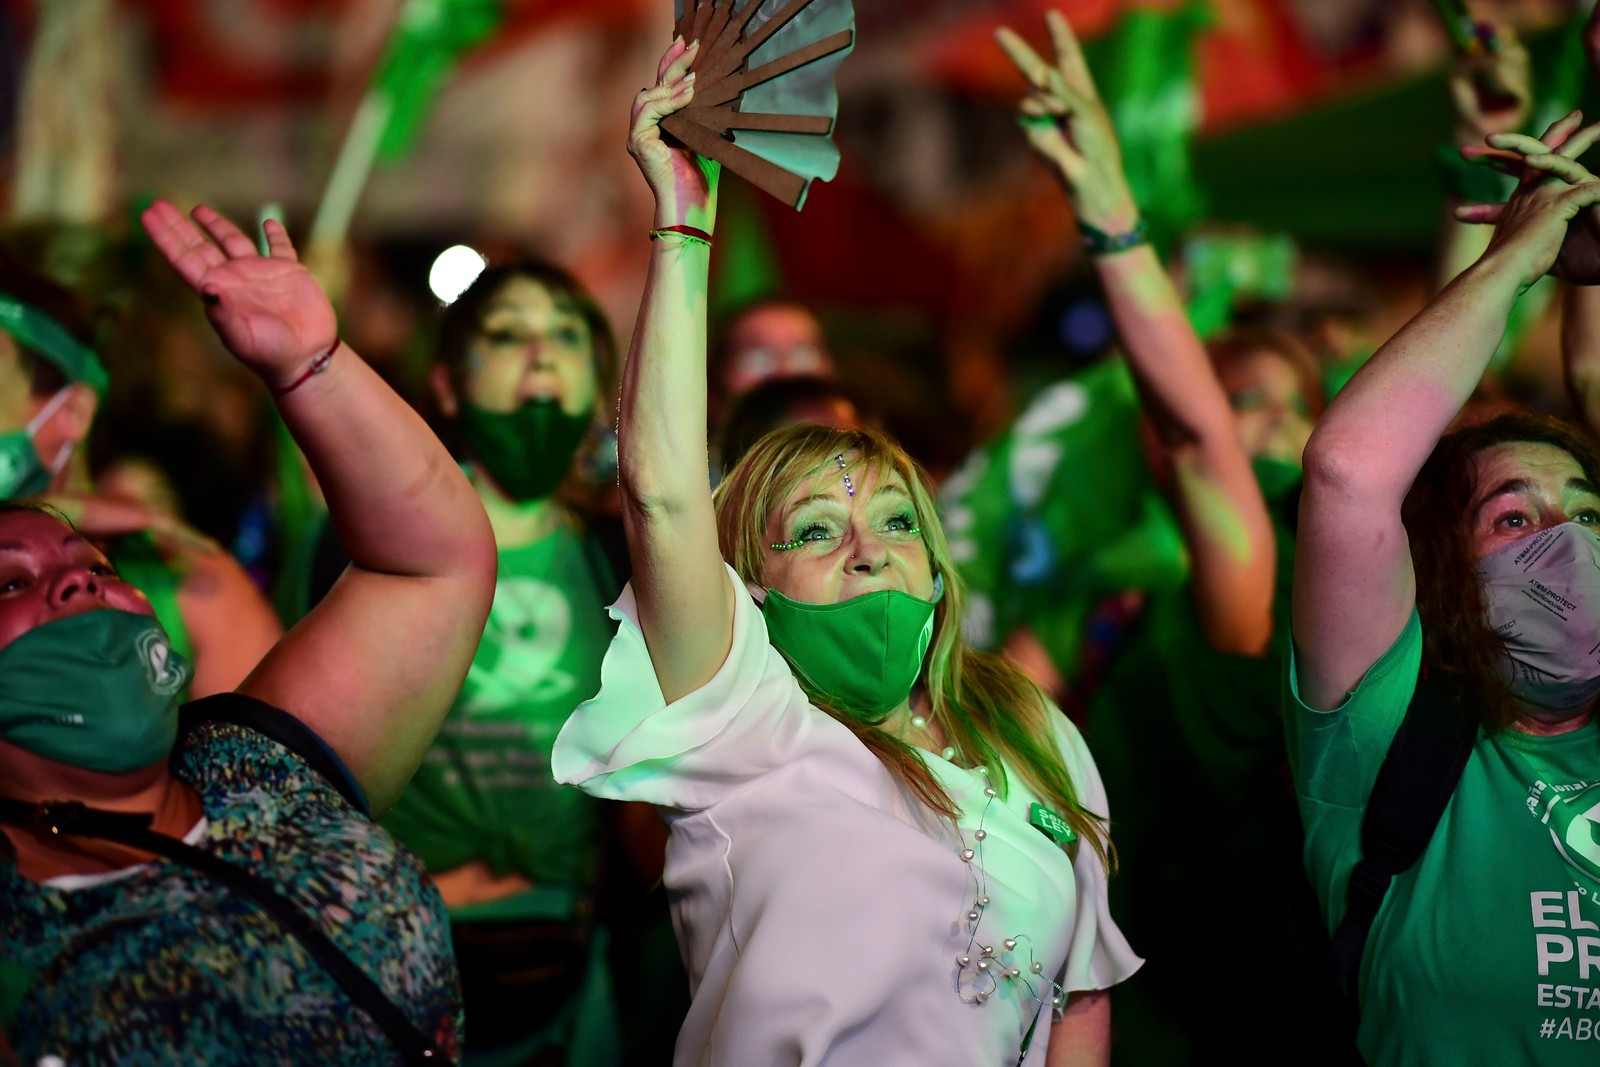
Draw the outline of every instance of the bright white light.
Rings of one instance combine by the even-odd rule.
[[[434,295],[444,304],[453,303],[487,267],[487,260],[482,254],[465,245],[455,245],[441,252],[432,265],[429,276],[429,286]]]

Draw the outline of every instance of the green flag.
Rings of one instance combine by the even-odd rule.
[[[503,14],[502,0],[406,0],[368,93],[381,94],[389,103],[388,118],[378,146],[379,157],[391,161],[404,155],[414,144],[423,127],[428,110],[461,55],[488,38],[498,26]]]

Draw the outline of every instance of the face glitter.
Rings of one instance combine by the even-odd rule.
[[[836,461],[841,471],[843,472],[842,477],[844,486],[849,497],[853,498],[855,494],[855,489],[850,475],[848,472],[848,465],[845,457],[842,453],[836,456]]]

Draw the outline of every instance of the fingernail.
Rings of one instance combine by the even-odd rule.
[[[674,37],[673,46],[683,45],[684,41],[684,37],[680,34]]]
[[[687,84],[694,82],[697,76],[697,72],[691,72],[684,78],[684,83]]]
[[[700,39],[696,38],[688,47],[691,49],[695,49],[699,47],[701,43]]]

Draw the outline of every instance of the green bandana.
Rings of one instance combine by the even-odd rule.
[[[177,732],[177,695],[189,679],[189,665],[171,649],[166,634],[153,617],[113,609],[98,609],[46,623],[27,631],[0,650],[0,737],[32,753],[76,767],[121,774],[150,766],[168,758]]]
[[[944,583],[938,578],[931,601],[895,590],[883,590],[829,605],[797,602],[774,590],[768,590],[762,608],[771,643],[787,658],[802,683],[874,725],[906,700],[922,669],[923,661],[933,636],[934,607],[942,597]]]
[[[75,339],[51,317],[5,293],[0,292],[0,330],[10,334],[16,341],[54,366],[72,382],[87,384],[103,397],[108,390],[109,380],[106,370],[95,353]]]
[[[593,409],[570,416],[554,400],[531,401],[508,413],[490,412],[469,403],[462,403],[460,422],[465,443],[490,476],[512,498],[521,501],[545,499],[552,495],[568,473],[572,460],[593,422]]]

